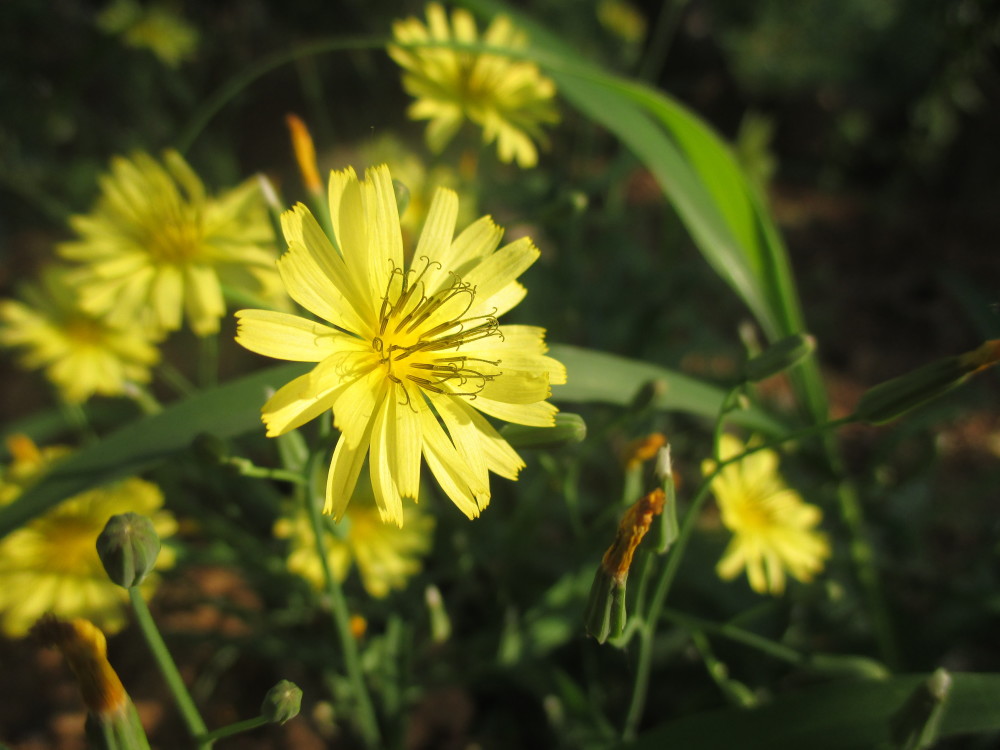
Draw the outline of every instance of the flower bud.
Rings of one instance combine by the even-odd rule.
[[[890,734],[894,746],[906,750],[919,750],[935,745],[946,704],[953,682],[952,675],[942,668],[938,668],[932,675],[919,685],[890,721]]]
[[[269,690],[264,699],[261,706],[261,716],[273,723],[283,724],[298,715],[301,706],[302,690],[295,684],[287,680],[282,680]]]
[[[501,436],[505,439],[515,448],[539,448],[556,447],[566,444],[582,442],[586,437],[587,431],[585,422],[580,415],[569,413],[558,413],[555,418],[555,425],[551,427],[536,427],[512,424],[505,425],[500,432]]]
[[[85,728],[89,747],[101,750],[148,750],[149,744],[135,708],[106,655],[106,640],[104,634],[89,621],[81,619],[63,620],[47,614],[32,629],[32,634],[42,645],[57,648],[63,655],[75,676],[88,712]]]
[[[160,549],[160,541],[150,518],[130,512],[111,517],[96,541],[97,551],[106,572],[113,582],[125,588],[129,588],[139,585],[153,568]]]
[[[788,369],[792,367],[808,356],[815,350],[816,342],[814,337],[808,334],[798,333],[775,342],[758,355],[750,359],[744,366],[744,380],[751,382],[758,382]]]
[[[931,362],[909,373],[874,386],[861,397],[854,416],[863,421],[873,424],[881,424],[895,419],[914,408],[934,399],[963,383],[971,374],[995,365],[1000,359],[1000,339],[985,342],[977,350]]]
[[[315,147],[310,133],[304,121],[296,115],[289,113],[286,117],[286,123],[289,129],[295,156],[306,189],[311,193],[318,194],[322,192],[323,184],[318,171]]]
[[[640,499],[628,509],[620,522],[614,541],[605,553],[594,579],[584,616],[586,630],[602,644],[609,637],[617,637],[622,634],[625,622],[625,595],[627,578],[636,548],[649,530],[656,515],[662,514],[665,498],[662,489],[656,489]]]

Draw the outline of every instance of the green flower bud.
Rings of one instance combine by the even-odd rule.
[[[744,366],[744,379],[749,382],[758,382],[788,369],[792,367],[808,356],[815,350],[816,344],[815,338],[809,334],[799,333],[780,340],[771,345],[758,355],[750,359]]]
[[[971,374],[994,365],[1000,360],[1000,339],[986,342],[977,349],[967,353],[938,360],[927,364],[911,372],[875,386],[862,395],[854,415],[862,421],[874,424],[881,424],[895,419],[914,408],[934,399],[963,383]]]
[[[132,512],[112,516],[97,539],[97,551],[107,574],[113,582],[125,588],[130,588],[140,584],[153,568],[160,549],[160,541],[151,520],[144,516]]]
[[[264,699],[261,706],[261,716],[273,723],[283,724],[298,715],[301,706],[302,690],[295,684],[287,680],[282,680],[269,690]]]
[[[569,413],[557,413],[555,420],[555,425],[551,427],[535,427],[512,424],[505,425],[500,432],[501,436],[505,439],[515,448],[536,448],[557,447],[562,445],[581,442],[586,438],[587,430],[585,422],[580,415]]]
[[[603,644],[610,637],[614,638],[622,635],[626,619],[626,583],[619,580],[602,567],[598,567],[593,583],[584,615],[584,622],[587,633]]]
[[[901,708],[892,718],[890,724],[890,732],[894,747],[904,750],[921,750],[932,747],[936,742],[947,699],[953,683],[951,675],[943,668],[939,668],[928,678],[918,686]]]

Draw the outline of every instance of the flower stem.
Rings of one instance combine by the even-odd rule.
[[[130,587],[128,592],[137,621],[149,648],[171,692],[186,725],[199,750],[206,750],[212,746],[212,739],[207,737],[207,728],[188,691],[172,657],[163,640],[146,603],[138,587]]]
[[[340,643],[348,678],[352,684],[358,710],[357,722],[366,746],[370,748],[380,747],[381,741],[377,719],[361,667],[359,654],[356,641],[350,629],[350,615],[340,582],[333,574],[326,551],[324,530],[320,513],[319,499],[310,492],[305,494],[316,547],[331,604],[331,612]],[[312,461],[307,468],[312,469]]]
[[[217,740],[260,727],[269,723],[268,719],[262,716],[253,718],[231,724],[212,731],[202,736],[200,739],[202,743],[212,743]]]

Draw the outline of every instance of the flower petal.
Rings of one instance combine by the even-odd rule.
[[[236,341],[244,347],[259,354],[279,359],[304,362],[318,362],[337,352],[339,341],[349,337],[330,327],[290,314],[264,310],[249,309],[238,311],[235,315],[238,321]]]

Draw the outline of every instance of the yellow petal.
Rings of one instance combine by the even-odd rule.
[[[267,429],[267,437],[274,437],[281,435],[309,421],[332,407],[338,391],[335,387],[322,392],[316,392],[310,373],[295,378],[277,391],[262,408],[262,417]]]
[[[497,401],[487,398],[480,394],[476,398],[469,401],[470,405],[484,413],[504,421],[531,426],[550,427],[555,424],[555,414],[559,411],[556,407],[544,401],[530,404],[514,404]]]
[[[246,348],[259,354],[279,359],[304,362],[319,362],[337,351],[338,341],[348,337],[332,328],[297,316],[279,312],[249,309],[238,311],[235,315],[238,321],[236,341]]]

